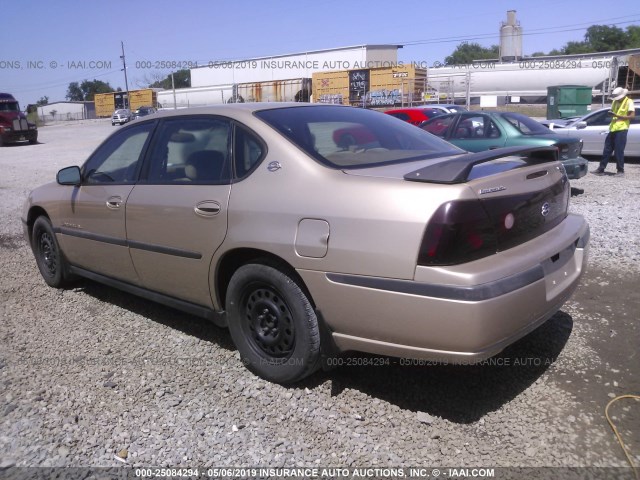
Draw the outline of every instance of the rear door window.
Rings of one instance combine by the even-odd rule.
[[[161,123],[155,136],[148,157],[145,178],[146,183],[157,184],[215,184],[228,183],[230,176],[230,164],[229,159],[231,131],[231,124],[229,120],[223,118],[202,116],[168,118]]]

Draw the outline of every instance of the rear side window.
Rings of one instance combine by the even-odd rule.
[[[257,137],[253,134],[240,126],[236,126],[234,140],[234,160],[235,174],[237,178],[244,178],[264,156],[266,152],[266,149]]]
[[[463,151],[446,142],[429,135],[409,123],[398,121],[383,113],[352,107],[326,106],[305,106],[270,109],[258,111],[254,114],[271,126],[316,160],[330,167],[344,169],[373,167],[384,164],[396,163],[461,154]]]
[[[524,135],[541,134],[547,134],[551,131],[546,127],[538,122],[524,115],[516,113],[503,113],[501,116]]]

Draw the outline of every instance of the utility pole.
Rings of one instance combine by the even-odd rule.
[[[173,94],[174,106],[174,110],[178,109],[177,108],[176,99],[175,85],[174,78],[174,72],[171,72],[171,77]]]
[[[122,54],[120,57],[122,59],[123,63],[123,69],[125,78],[126,94],[126,98],[124,108],[128,108],[130,107],[129,98],[129,92],[127,76],[126,65],[125,55],[123,42],[121,40]]]

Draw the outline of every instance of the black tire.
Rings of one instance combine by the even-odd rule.
[[[228,286],[226,300],[229,327],[232,338],[246,367],[255,374],[269,381],[285,384],[299,381],[317,370],[320,364],[320,336],[317,318],[313,307],[308,297],[292,277],[273,267],[261,264],[248,264],[239,268],[234,274]]]
[[[59,288],[67,285],[72,278],[68,273],[68,266],[55,236],[50,222],[48,218],[44,216],[39,216],[34,223],[32,234],[32,247],[40,273],[49,286]]]

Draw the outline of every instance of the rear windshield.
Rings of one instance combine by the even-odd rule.
[[[285,108],[257,111],[255,115],[270,125],[315,159],[330,167],[343,169],[364,168],[393,163],[398,163],[461,154],[466,152],[408,123],[399,122],[391,116],[378,112],[358,108],[328,105]]]
[[[549,129],[540,123],[522,114],[516,113],[503,113],[500,115],[524,135],[545,134],[552,133]]]

